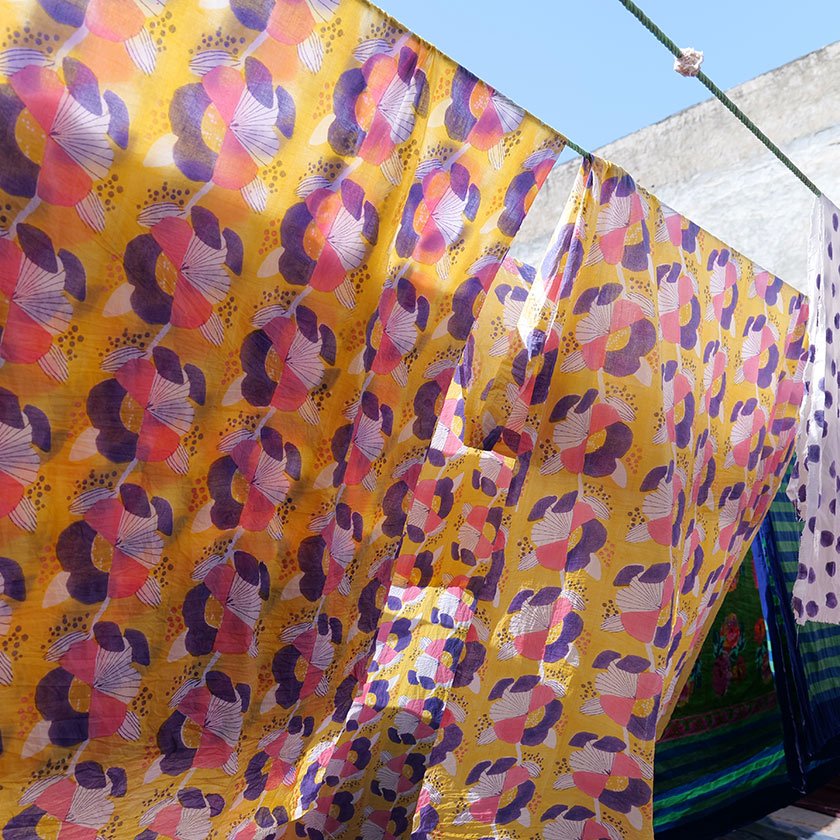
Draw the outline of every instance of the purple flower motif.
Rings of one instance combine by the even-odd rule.
[[[376,53],[365,60],[361,67],[346,71],[338,78],[333,95],[333,106],[335,118],[328,130],[328,141],[337,154],[347,157],[358,156],[370,163],[380,165],[389,159],[397,146],[410,138],[418,115],[426,113],[428,106],[428,85],[425,73],[420,69],[418,52],[407,43],[401,47],[398,53],[391,49]]]
[[[106,369],[114,370],[114,376],[94,386],[87,397],[87,412],[93,427],[97,430],[96,447],[101,454],[115,463],[124,463],[135,459],[146,462],[165,462],[175,473],[186,474],[190,462],[180,439],[190,431],[194,414],[193,404],[203,405],[205,397],[205,378],[200,369],[191,364],[182,365],[177,355],[169,349],[159,346],[154,348],[151,359],[136,355],[121,363],[123,357],[117,357],[112,366],[108,362]]]
[[[291,787],[297,777],[298,762],[307,741],[311,735],[314,727],[314,718],[294,716],[284,728],[268,735],[259,742],[259,748],[250,761],[244,775],[247,787],[243,793],[244,798],[250,801],[260,799],[265,792],[274,790],[281,786]]]
[[[230,282],[229,272],[238,275],[242,270],[243,248],[240,237],[228,227],[221,231],[217,217],[204,207],[193,207],[190,213],[190,220],[173,215],[162,218],[151,215],[149,232],[133,238],[126,247],[123,263],[128,281],[132,288],[131,307],[145,322],[153,324],[168,324],[185,329],[198,329],[207,340],[217,345],[223,340],[223,326],[214,306],[222,301],[228,293]]]
[[[342,626],[340,620],[321,613],[313,625],[302,627],[294,627],[282,634],[282,640],[291,642],[275,653],[272,665],[272,672],[277,683],[275,698],[278,705],[287,709],[317,691],[325,691],[327,686],[325,674],[333,659],[335,648],[342,640]]]
[[[364,189],[348,177],[336,188],[323,187],[314,190],[301,202],[289,207],[281,223],[280,234],[283,251],[278,262],[278,270],[289,283],[313,288],[325,292],[333,291],[343,284],[348,274],[362,264],[371,246],[375,245],[378,239],[379,217],[374,205],[366,199]]]
[[[114,622],[98,622],[93,627],[92,638],[87,638],[83,633],[72,633],[56,642],[49,650],[47,658],[58,661],[59,666],[46,674],[39,682],[35,694],[35,706],[48,725],[47,730],[50,742],[64,748],[92,739],[107,737],[116,734],[126,740],[136,740],[141,733],[138,718],[128,707],[140,689],[141,677],[134,665],[150,665],[149,644],[141,632],[129,628],[123,632]],[[71,698],[80,693],[86,694],[90,697],[87,711],[77,711]]]
[[[256,655],[255,628],[262,609],[262,603],[268,599],[270,582],[267,567],[245,551],[234,551],[232,564],[226,563],[214,566],[208,570],[200,583],[186,594],[182,609],[186,630],[184,646],[192,656],[202,656],[212,652]]]
[[[432,265],[437,263],[443,256],[447,248],[456,242],[461,234],[465,218],[471,221],[475,220],[480,200],[480,193],[477,186],[471,182],[469,171],[459,163],[453,163],[448,170],[442,165],[430,171],[412,185],[405,203],[395,246],[398,256],[405,258],[411,258],[423,264]]]
[[[471,786],[467,793],[468,808],[457,817],[458,822],[475,821],[484,824],[496,824],[505,825],[518,820],[532,798],[536,788],[530,776],[529,770],[512,757],[498,759],[492,762],[488,760],[475,765],[467,776],[466,783]]]
[[[523,170],[513,178],[505,194],[503,210],[498,223],[499,230],[506,236],[513,237],[519,229],[537,193],[554,165],[557,155],[553,150],[546,150],[534,154],[525,161]]]
[[[119,767],[104,768],[96,762],[84,760],[66,773],[39,779],[22,793],[19,802],[26,807],[3,826],[3,835],[10,840],[35,840],[45,835],[93,840],[109,821],[116,807],[112,799],[125,796],[127,789],[127,777],[124,769]]]
[[[221,768],[227,775],[234,775],[238,765],[236,749],[242,726],[242,716],[250,704],[250,685],[234,684],[228,674],[213,670],[207,673],[204,683],[194,678],[187,680],[177,691],[169,704],[176,708],[158,730],[157,744],[162,756],[156,761],[160,771],[176,777],[192,768],[214,769]]]
[[[560,718],[563,706],[552,688],[540,683],[539,676],[529,675],[516,678],[507,678],[497,681],[487,698],[492,701],[489,714],[492,725],[479,736],[478,744],[488,744],[497,739],[512,744],[535,746],[544,742],[549,732]]]
[[[583,620],[575,610],[583,608],[583,603],[579,596],[556,587],[546,587],[537,591],[526,589],[517,594],[512,600],[508,609],[510,616],[509,631],[513,639],[500,647],[499,658],[504,660],[519,656],[534,661],[556,662],[573,656],[573,643],[580,635],[583,629]]]

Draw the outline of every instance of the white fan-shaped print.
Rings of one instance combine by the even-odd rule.
[[[73,793],[71,803],[66,815],[64,825],[85,827],[93,831],[98,829],[108,821],[115,808],[114,803],[109,799],[105,788],[89,788],[79,785]]]
[[[363,222],[362,218],[356,220],[346,208],[340,206],[326,239],[335,251],[343,268],[347,271],[357,268],[364,258],[366,249],[362,239]]]
[[[639,678],[637,674],[627,672],[611,664],[606,672],[599,674],[596,678],[595,684],[596,690],[599,694],[625,698],[635,698],[637,693]]]
[[[201,840],[210,836],[212,829],[212,824],[210,818],[210,810],[207,806],[202,808],[183,808],[178,823],[175,836],[184,840]]]
[[[408,311],[396,303],[392,309],[382,329],[401,354],[407,354],[413,347],[417,338],[416,323],[416,314]]]
[[[447,188],[435,207],[431,212],[431,216],[447,243],[452,244],[460,234],[463,226],[462,215],[466,204],[464,200],[458,197],[451,188]]]
[[[225,601],[225,606],[235,615],[252,628],[260,617],[260,605],[261,601],[257,587],[245,580],[237,574],[233,579]]]
[[[553,544],[567,538],[570,532],[572,521],[572,511],[557,513],[548,511],[543,518],[537,521],[531,530],[531,540],[538,546],[544,546]]]
[[[148,397],[147,411],[158,420],[180,435],[184,435],[189,431],[194,415],[193,405],[188,400],[190,389],[189,381],[185,378],[184,382],[176,383],[155,373]]]
[[[205,729],[224,740],[229,746],[234,747],[238,741],[241,728],[241,706],[239,701],[228,702],[212,694],[208,704],[204,725]]]
[[[221,248],[214,248],[196,236],[192,236],[181,264],[181,272],[186,280],[193,286],[201,292],[203,296],[212,302],[217,303],[223,300],[228,291],[230,283],[229,276],[225,268],[225,261],[227,253],[227,248],[223,239]]]
[[[310,659],[311,664],[319,671],[325,671],[329,666],[332,661],[334,653],[333,646],[329,637],[318,634],[315,639]]]
[[[121,513],[118,531],[117,548],[140,563],[147,568],[152,568],[159,561],[164,541],[156,529],[157,524],[156,517],[147,518],[138,516],[125,510]]]
[[[662,282],[659,287],[658,292],[658,305],[661,314],[669,314],[680,309],[679,292],[679,281],[675,282]]]
[[[662,602],[662,597],[664,589],[664,583],[645,583],[635,579],[627,586],[619,590],[616,596],[616,604],[622,612],[648,612],[660,609]]]
[[[7,634],[11,623],[12,610],[11,605],[4,601],[0,601],[0,636],[3,636]]]
[[[496,797],[500,797],[504,791],[505,773],[497,773],[493,774],[482,774],[477,783],[470,788],[467,795],[469,801],[473,802],[487,798]]]
[[[417,83],[415,75],[407,84],[396,74],[384,92],[378,104],[379,110],[388,123],[391,129],[390,133],[392,141],[399,143],[406,141],[410,136],[415,123],[414,101],[416,97]]]
[[[590,312],[578,325],[576,329],[576,338],[583,343],[588,343],[594,340],[605,337],[610,334],[611,319],[613,312],[613,306],[609,304],[607,305],[596,305],[591,308]]]
[[[731,441],[734,447],[751,439],[753,434],[754,415],[740,415],[733,425],[731,436]],[[763,409],[757,408],[756,411],[760,411]]]
[[[22,262],[12,300],[36,322],[54,334],[64,331],[69,325],[72,312],[72,307],[64,295],[65,273],[63,267],[57,272],[48,272],[25,257]]]
[[[530,711],[531,691],[518,692],[506,691],[500,699],[492,703],[489,713],[489,717],[495,722],[505,721],[514,718],[528,715]]]
[[[659,520],[665,518],[670,518],[674,515],[675,501],[675,489],[673,483],[661,482],[654,491],[646,494],[642,507],[643,514],[650,520]]]
[[[582,749],[572,752],[569,758],[569,762],[574,772],[587,772],[602,775],[608,774],[612,768],[614,758],[614,754],[600,750],[590,744],[586,744]]]
[[[591,409],[579,414],[572,410],[566,416],[565,420],[555,426],[553,437],[554,443],[563,450],[578,446],[587,439],[591,420]]]
[[[303,385],[310,390],[320,384],[324,370],[324,365],[320,357],[322,343],[320,339],[313,343],[298,331],[294,336],[286,354],[286,363],[289,368]]]
[[[141,683],[140,675],[131,665],[131,648],[126,646],[123,650],[117,651],[106,650],[101,648],[96,652],[93,688],[128,705],[137,694]]]
[[[510,628],[511,632],[515,637],[541,630],[546,630],[551,627],[555,604],[545,604],[537,606],[526,605],[511,618]]]
[[[150,75],[154,72],[157,60],[157,49],[155,43],[150,34],[144,27],[135,35],[125,41],[125,48],[134,64],[145,74]]]
[[[344,528],[334,527],[329,545],[329,553],[331,558],[343,568],[346,568],[355,555],[355,542],[350,531]]]
[[[306,0],[314,18],[321,23],[328,22],[338,7],[340,0]]]
[[[262,167],[270,164],[279,150],[280,144],[279,137],[275,129],[275,125],[278,115],[278,107],[272,94],[272,107],[267,107],[254,97],[246,87],[242,93],[236,106],[230,125],[230,130],[256,163]]]
[[[37,477],[40,461],[31,444],[31,429],[27,423],[22,429],[18,429],[0,422],[0,471],[16,479],[20,484],[27,485],[35,481]]]
[[[608,234],[614,231],[628,226],[632,209],[632,195],[620,196],[613,194],[608,204],[601,208],[596,221],[596,234],[601,235]]]
[[[113,151],[108,142],[107,136],[110,120],[110,115],[103,102],[103,114],[97,115],[90,112],[69,93],[65,91],[62,95],[49,135],[66,153],[94,179],[105,178],[113,161]]]
[[[524,110],[515,104],[502,94],[494,91],[491,97],[492,103],[500,120],[501,125],[505,134],[514,131],[520,124],[524,116]]]
[[[167,0],[134,0],[137,4],[144,12],[147,17],[153,17],[159,15],[164,10]]]
[[[290,485],[290,480],[284,471],[285,465],[285,457],[280,461],[275,459],[263,451],[259,457],[252,485],[273,504],[279,505],[286,499]]]
[[[380,422],[371,418],[366,415],[362,415],[357,426],[356,433],[353,439],[353,445],[362,452],[365,457],[370,461],[375,460],[381,452],[383,447],[383,439],[381,433],[381,427]]]

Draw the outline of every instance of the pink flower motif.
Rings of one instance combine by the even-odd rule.
[[[600,199],[602,208],[598,215],[596,224],[597,244],[605,262],[611,265],[623,264],[630,269],[640,269],[645,267],[647,262],[647,249],[634,246],[625,247],[627,236],[631,228],[645,220],[649,211],[648,202],[636,188],[635,184],[629,176],[606,180],[602,186]],[[642,231],[647,238],[647,230]]]
[[[334,364],[336,356],[336,339],[334,333],[324,324],[319,324],[314,312],[304,306],[298,306],[292,315],[275,305],[257,312],[252,321],[259,329],[247,336],[239,353],[245,375],[241,385],[242,395],[250,404],[261,407],[270,405],[280,411],[297,411],[309,424],[318,425],[318,411],[310,395],[322,382],[326,363]]]
[[[127,787],[125,770],[116,766],[104,770],[97,762],[85,761],[63,776],[51,776],[40,779],[26,789],[18,802],[26,808],[4,825],[4,833],[11,837],[41,837],[41,831],[57,840],[98,840],[101,836],[99,832],[107,824],[115,810],[115,804],[111,799],[125,796]],[[40,820],[44,820],[44,825],[39,827]]]
[[[200,840],[209,836],[212,830],[211,819],[223,811],[225,804],[224,799],[218,794],[203,794],[198,788],[188,787],[178,791],[176,796],[166,798],[152,806],[141,816],[139,824],[147,830],[140,837],[152,831],[154,839],[161,838],[169,838],[173,840]]]
[[[646,659],[636,656],[623,657],[612,651],[607,651],[596,657],[595,668],[607,668],[596,676],[595,683],[596,695],[582,704],[581,711],[588,715],[605,715],[635,736],[644,740],[652,740],[655,736],[659,698],[662,692],[663,682],[662,676],[654,671]]]
[[[496,824],[505,825],[518,820],[533,796],[535,789],[530,770],[513,758],[501,758],[493,762],[488,760],[478,763],[469,773],[466,780],[470,787],[467,793],[468,809],[455,817],[455,824],[461,824],[475,821],[485,824]]]
[[[413,259],[427,265],[436,264],[444,255],[448,247],[456,242],[462,231],[465,218],[471,221],[475,219],[480,201],[480,193],[476,185],[472,183],[469,171],[461,164],[453,163],[449,170],[440,165],[425,174],[411,186],[403,211],[400,227],[396,239],[395,248],[400,257]]]
[[[17,243],[8,239],[0,239],[0,296],[6,297],[7,307],[5,324],[0,324],[0,359],[11,363],[28,364],[37,363],[48,376],[59,381],[65,381],[68,374],[66,358],[52,340],[68,328],[72,312],[70,296],[80,300],[85,296],[85,271],[78,259],[66,250],[55,251],[48,235],[30,225],[20,224],[17,228]]]
[[[48,204],[76,208],[83,220],[97,231],[104,230],[104,210],[93,188],[94,182],[107,177],[114,155],[108,137],[124,150],[128,143],[128,114],[125,104],[110,91],[101,96],[97,79],[85,65],[71,58],[65,58],[62,67],[64,80],[40,59],[18,69],[9,76],[11,103],[7,118],[15,119],[25,109],[31,117],[30,130],[38,135],[23,151],[16,143],[14,129],[8,126],[5,139],[0,141],[0,153],[7,161],[0,173],[0,186],[14,195],[36,197]],[[42,148],[39,161],[28,158],[29,149]]]
[[[524,116],[523,110],[463,68],[458,66],[453,80],[451,94],[452,101],[447,109],[444,119],[449,136],[460,142],[466,142],[483,151],[487,151],[496,146],[506,134],[516,130]],[[503,157],[495,161],[500,165]]]
[[[562,714],[562,704],[557,696],[558,688],[541,682],[534,676],[524,676],[516,679],[508,678],[499,681],[493,688],[488,697],[492,702],[489,713],[492,725],[479,735],[478,743],[482,745],[491,743],[496,739],[512,744],[535,746],[544,742]]]
[[[741,350],[742,366],[736,373],[735,381],[739,382],[745,380],[766,389],[771,386],[780,359],[778,330],[763,314],[754,320],[749,319]]]
[[[583,630],[583,622],[577,611],[583,608],[583,600],[574,593],[555,587],[546,587],[535,592],[529,589],[520,592],[511,602],[508,611],[511,615],[509,631],[514,638],[501,646],[498,656],[503,660],[519,656],[535,661],[555,662],[564,659],[575,662],[578,655],[573,644]]]
[[[729,467],[733,464],[751,470],[755,469],[764,452],[764,447],[769,423],[766,411],[753,396],[744,403],[738,402],[733,411],[732,417],[733,425],[731,435],[731,449],[724,462],[724,467]]]
[[[644,521],[630,528],[627,534],[627,541],[632,543],[641,542],[651,539],[659,545],[672,546],[679,541],[683,516],[685,509],[685,478],[681,470],[672,466],[653,468],[639,487],[644,494],[642,505]]]
[[[236,749],[242,726],[242,716],[250,705],[250,687],[245,684],[234,684],[224,672],[210,670],[203,681],[196,679],[187,679],[172,697],[170,705],[174,710],[158,731],[157,743],[162,755],[154,764],[146,777],[148,783],[160,772],[176,776],[192,768],[213,769],[221,768],[227,775],[233,775],[239,766]]]
[[[36,513],[33,503],[26,494],[29,487],[37,478],[40,467],[40,459],[34,447],[46,452],[51,449],[51,431],[48,419],[42,411],[30,405],[21,408],[18,398],[10,391],[0,387],[0,519],[6,516],[18,527],[27,531],[34,531],[36,527]]]
[[[366,348],[364,352],[365,369],[380,375],[392,374],[399,383],[405,384],[407,377],[404,359],[413,349],[417,341],[418,333],[426,327],[429,311],[429,304],[425,297],[417,295],[415,288],[407,278],[402,277],[393,285],[382,290],[378,310],[369,320],[366,335]]]
[[[290,207],[283,218],[280,229],[281,244],[284,250],[278,261],[278,269],[288,282],[326,292],[339,291],[342,303],[350,308],[354,305],[354,292],[344,284],[348,274],[358,268],[364,261],[370,249],[378,241],[379,217],[373,204],[366,199],[364,188],[347,177],[338,186],[317,188],[307,195],[304,201]]]
[[[701,308],[695,280],[683,270],[679,263],[657,267],[659,323],[665,340],[689,350],[694,349],[698,338],[698,329],[701,318]]]
[[[224,337],[224,328],[214,308],[229,293],[230,273],[240,274],[243,255],[242,243],[238,235],[229,228],[221,230],[217,218],[203,207],[192,207],[189,220],[175,214],[181,213],[175,205],[153,205],[140,213],[139,222],[150,226],[150,232],[131,239],[126,248],[123,262],[128,282],[132,288],[130,299],[133,310],[149,324],[169,324],[184,329],[198,329],[203,337],[214,345],[220,345]]]
[[[273,732],[262,738],[258,744],[258,751],[251,760],[245,772],[246,787],[244,798],[251,801],[261,798],[264,792],[274,790],[280,787],[292,787],[298,776],[298,762],[312,729],[311,718],[304,720],[297,716],[292,718],[287,727]]]
[[[725,395],[727,382],[728,354],[718,341],[709,342],[704,351],[703,398],[701,406],[701,414],[703,409],[713,418],[719,416]]]
[[[274,88],[270,71],[254,57],[246,57],[243,70],[235,69],[224,56],[219,64],[205,65],[199,53],[192,66],[202,77],[201,82],[188,84],[176,90],[170,105],[170,120],[177,139],[173,151],[175,163],[184,175],[192,180],[212,183],[222,188],[240,191],[243,199],[254,212],[262,212],[266,207],[267,189],[258,174],[260,168],[271,164],[280,149],[280,134],[287,138],[291,137],[295,121],[294,99],[281,87]],[[217,120],[205,120],[204,116],[211,109]]]
[[[35,704],[46,723],[49,742],[65,747],[91,740],[116,735],[130,742],[140,737],[140,725],[136,714],[128,708],[140,690],[141,676],[135,665],[150,665],[148,641],[138,630],[127,629],[124,633],[113,622],[99,622],[94,625],[91,639],[80,632],[72,633],[56,642],[47,653],[47,660],[57,661],[59,666],[45,675],[38,684],[35,695]],[[83,713],[77,709],[80,697],[87,697],[87,709]],[[33,733],[36,749],[40,744],[40,723]]]
[[[558,778],[554,788],[563,789],[574,788],[591,797],[612,810],[631,815],[631,823],[640,828],[642,823],[637,809],[651,800],[651,787],[647,781],[653,773],[650,768],[643,768],[627,751],[627,745],[616,737],[605,737],[598,739],[593,735],[582,733],[571,740],[570,745],[581,748],[572,751],[569,760],[572,773]]]
[[[271,523],[270,533],[278,539],[282,530],[276,509],[287,497],[292,481],[300,478],[301,463],[299,451],[292,443],[284,443],[282,436],[275,430],[266,426],[255,436],[247,430],[240,430],[224,438],[219,448],[227,454],[211,465],[208,477],[210,494],[213,500],[209,515],[213,525],[223,530],[239,527],[249,531],[265,531]]]
[[[733,315],[739,298],[738,285],[740,278],[740,270],[737,263],[730,252],[725,249],[719,251],[715,249],[710,254],[707,267],[711,272],[709,283],[712,297],[711,306],[711,314],[724,330],[731,329]]]

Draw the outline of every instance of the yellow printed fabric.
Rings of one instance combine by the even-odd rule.
[[[790,456],[802,386],[805,299],[642,190],[619,168],[597,160],[584,168],[540,272],[508,260],[497,275],[447,395],[414,495],[367,675],[336,741],[328,739],[330,755],[352,756],[353,770],[315,777],[318,797],[298,836],[608,840],[653,837],[651,792],[656,729],[666,723],[722,598],[773,497]]]
[[[345,717],[363,678],[405,518],[447,388],[481,303],[533,198],[563,146],[562,138],[376,10],[357,0],[232,0],[225,2],[142,0],[0,0],[0,683],[0,833],[5,840],[124,838],[273,838],[295,831],[294,818],[313,809],[312,788],[371,759],[385,744],[330,755],[321,745],[326,728]]]

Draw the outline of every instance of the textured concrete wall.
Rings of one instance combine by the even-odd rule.
[[[807,241],[813,195],[716,100],[709,100],[596,150],[597,154],[624,167],[635,179],[665,202],[795,287],[804,290],[807,259]],[[729,95],[832,200],[840,203],[840,41],[732,89]],[[513,255],[528,262],[538,262],[571,188],[578,166],[577,161],[557,166],[539,194],[518,238]],[[611,107],[607,95],[592,107]],[[700,84],[687,78],[684,84]]]

